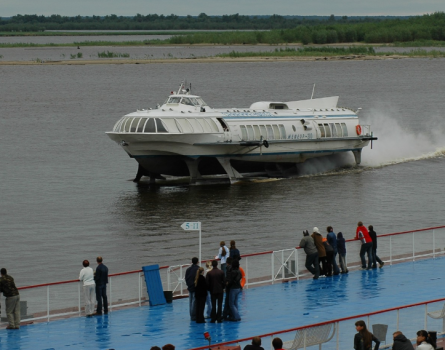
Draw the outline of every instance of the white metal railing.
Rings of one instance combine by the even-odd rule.
[[[378,334],[372,327],[378,325],[384,325],[388,327],[380,336],[380,349],[391,348],[392,342],[392,334],[396,331],[402,331],[405,336],[413,341],[415,340],[417,331],[423,329],[430,331],[442,332],[443,320],[436,320],[428,317],[429,310],[437,309],[441,309],[445,302],[444,298],[373,312],[374,313],[363,314],[316,324],[285,330],[278,332],[260,335],[263,348],[274,350],[271,344],[274,337],[279,337],[284,343],[284,349],[294,349],[291,345],[299,343],[298,349],[316,349],[335,350],[351,348],[355,331],[355,322],[362,319],[366,324],[370,332]],[[246,345],[251,343],[251,338],[244,338],[227,342],[216,344],[212,344],[212,348],[225,345],[229,346],[239,345],[242,349]],[[208,346],[193,348],[192,350],[203,350],[208,349]]]
[[[22,302],[22,320],[49,320],[53,318],[83,314],[83,294],[81,282],[73,280],[19,288]],[[240,264],[246,274],[246,289],[255,286],[270,284],[289,279],[297,279],[309,276],[309,272],[305,268],[306,255],[301,248],[290,248],[282,250],[243,255]],[[378,248],[377,253],[384,262],[389,265],[400,262],[441,256],[445,255],[445,226],[412,231],[395,233],[378,236]],[[141,270],[109,275],[108,294],[109,310],[129,305],[140,306],[148,300],[143,272]],[[188,296],[188,291],[185,282],[185,273],[190,264],[160,267],[161,280],[164,290],[173,291],[175,297]],[[359,255],[360,243],[356,240],[346,241],[348,268],[360,267]],[[302,236],[297,238],[295,243],[298,244]]]

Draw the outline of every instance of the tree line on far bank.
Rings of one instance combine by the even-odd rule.
[[[166,41],[173,44],[196,44],[200,43],[231,44],[277,44],[284,43],[323,44],[360,42],[371,43],[385,43],[423,41],[445,41],[445,12],[437,12],[436,13],[419,16],[386,19],[378,18],[360,18],[336,17],[332,15],[322,20],[312,17],[308,18],[288,16],[242,16],[238,15],[212,16],[201,14],[197,17],[187,16],[188,17],[150,15],[144,16],[139,14],[134,17],[119,17],[115,15],[86,17],[65,17],[57,15],[48,16],[26,15],[17,15],[7,20],[0,19],[0,32],[16,31],[69,30],[94,29],[129,30],[147,29],[158,30],[169,29],[173,30],[190,29],[227,29],[242,30],[250,29],[253,31],[208,32],[177,35]]]

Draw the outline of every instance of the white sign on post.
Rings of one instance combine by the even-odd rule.
[[[186,231],[199,231],[199,266],[201,263],[201,222],[185,222],[180,226]]]

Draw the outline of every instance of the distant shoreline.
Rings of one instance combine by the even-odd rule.
[[[348,61],[353,60],[357,61],[372,60],[378,60],[399,59],[414,58],[400,55],[381,56],[353,55],[349,55],[345,56],[325,56],[327,57],[314,56],[294,57],[296,56],[278,57],[250,57],[232,58],[210,57],[206,58],[152,59],[107,59],[85,60],[74,60],[70,59],[66,60],[48,61],[37,62],[35,61],[0,61],[0,65],[89,65],[112,64],[154,64],[165,63],[169,64],[186,63],[225,63],[236,62],[240,63],[257,62],[280,62],[303,61]]]

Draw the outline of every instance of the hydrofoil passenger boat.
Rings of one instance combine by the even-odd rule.
[[[286,170],[315,157],[321,157],[352,151],[356,163],[360,165],[362,148],[378,138],[373,136],[370,125],[361,125],[356,111],[347,108],[337,107],[338,96],[286,102],[272,101],[255,102],[248,107],[238,108],[212,108],[206,104],[200,96],[195,95],[182,83],[176,93],[172,92],[163,105],[154,109],[138,110],[122,117],[107,135],[140,164],[135,181],[139,181],[142,176],[149,176],[151,183],[165,175],[180,176],[189,176],[191,183],[199,182],[204,176],[226,174],[232,183],[240,180],[248,173],[273,174],[274,177],[286,176]]]

